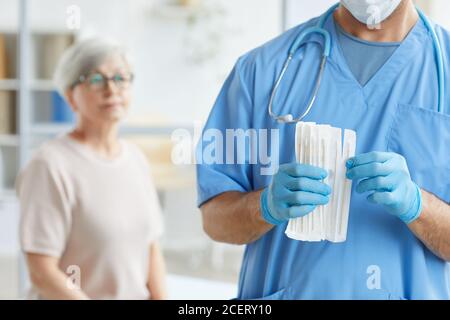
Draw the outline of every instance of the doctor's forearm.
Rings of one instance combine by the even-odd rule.
[[[215,241],[236,244],[247,244],[257,240],[274,226],[265,222],[261,216],[260,209],[260,199],[261,191],[247,193],[233,192],[226,192],[210,200],[201,207],[203,219],[203,227],[206,233]]]
[[[409,227],[416,236],[434,253],[439,257],[446,261],[450,261],[450,205],[439,199],[435,196],[423,190],[422,189],[423,207],[420,217],[409,225]]]

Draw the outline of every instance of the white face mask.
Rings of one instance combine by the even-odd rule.
[[[395,10],[400,4],[402,0],[341,0],[341,4],[350,11],[353,16],[362,23],[366,24],[370,26],[377,25],[387,19]]]

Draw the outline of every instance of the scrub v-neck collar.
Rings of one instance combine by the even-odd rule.
[[[371,92],[373,90],[381,83],[385,85],[393,82],[401,71],[413,58],[417,54],[417,50],[422,50],[424,41],[428,33],[426,27],[421,19],[419,19],[406,37],[392,55],[368,82],[363,86],[358,82],[347,63],[344,56],[337,37],[336,22],[333,14],[326,22],[325,29],[329,31],[332,39],[331,50],[329,61],[337,66],[345,77],[349,79],[365,93]]]

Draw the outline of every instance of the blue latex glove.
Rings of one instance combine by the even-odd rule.
[[[422,210],[422,199],[420,189],[411,179],[406,161],[403,156],[395,153],[379,152],[370,152],[349,159],[346,164],[347,168],[347,177],[355,181],[362,179],[356,187],[357,193],[372,192],[368,197],[368,201],[383,205],[392,214],[398,217],[407,224],[411,223],[419,217]]]
[[[329,195],[331,192],[331,188],[321,181],[327,176],[327,172],[320,168],[302,164],[294,163],[288,163],[280,166],[279,170],[273,177],[271,184],[262,192],[260,200],[262,215],[266,222],[276,225],[286,222],[290,219],[304,216],[313,211],[319,205],[326,205],[329,201]]]

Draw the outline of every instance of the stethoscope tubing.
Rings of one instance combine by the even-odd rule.
[[[269,115],[280,123],[290,124],[294,124],[303,120],[310,112],[316,100],[318,92],[320,88],[327,60],[331,52],[331,35],[324,27],[325,23],[331,14],[339,7],[339,3],[334,5],[321,16],[316,26],[308,28],[301,33],[296,39],[289,51],[288,56],[278,77],[274,85],[269,99],[268,110]],[[303,114],[296,118],[290,114],[278,116],[273,112],[273,106],[276,95],[284,77],[295,54],[299,49],[306,37],[314,33],[321,35],[324,39],[324,46],[321,64],[312,96]],[[444,113],[445,95],[445,75],[442,51],[437,35],[431,23],[424,13],[417,7],[418,14],[428,30],[432,38],[436,62],[438,78],[438,112]]]

